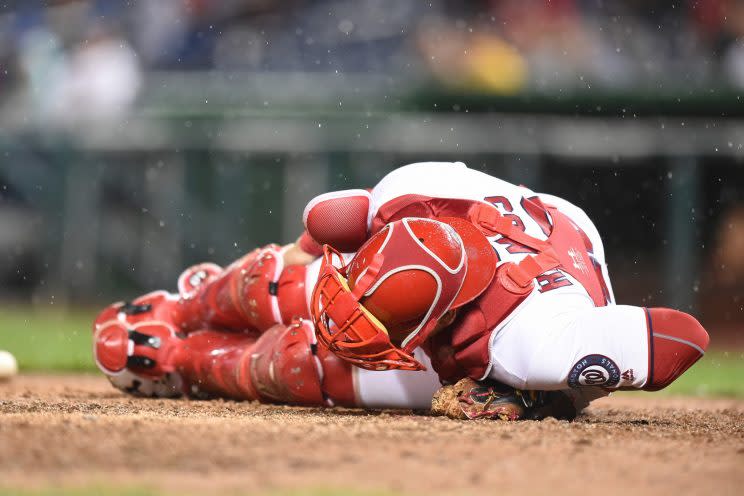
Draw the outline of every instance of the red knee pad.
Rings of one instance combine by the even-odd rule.
[[[290,326],[276,325],[261,335],[250,352],[247,374],[250,378],[251,385],[260,400],[293,404],[317,406],[331,406],[335,405],[354,406],[356,402],[351,366],[317,344],[314,335],[314,328],[312,322],[307,320],[295,320]]]
[[[223,328],[233,330],[246,330],[264,331],[276,323],[280,323],[282,318],[276,294],[278,281],[283,268],[282,255],[277,245],[268,245],[264,248],[255,250],[236,261],[219,274],[205,273],[203,279],[199,273],[197,277],[185,276],[196,283],[193,289],[183,284],[185,291],[179,301],[177,320],[182,331],[191,331],[207,328]]]
[[[325,404],[321,387],[322,369],[313,352],[312,344],[314,339],[312,323],[308,321],[295,321],[290,326],[276,325],[267,330],[256,342],[251,352],[249,371],[252,384],[261,399],[265,401],[304,405],[320,406]]]
[[[213,263],[206,262],[191,266],[182,272],[178,279],[177,284],[179,294],[181,298],[186,299],[194,298],[202,287],[218,279],[223,271],[223,268]]]
[[[646,308],[649,333],[649,370],[648,379],[643,389],[650,391],[657,391],[669,385],[704,355],[709,342],[709,335],[696,319],[689,314],[666,308]]]

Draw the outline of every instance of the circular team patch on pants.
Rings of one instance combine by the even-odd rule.
[[[572,368],[568,376],[568,385],[573,388],[585,386],[593,386],[612,387],[617,385],[621,379],[620,370],[615,362],[606,356],[598,354],[593,354],[585,356],[576,362]]]

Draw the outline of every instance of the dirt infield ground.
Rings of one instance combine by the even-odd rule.
[[[490,421],[466,422],[399,412],[374,412],[296,408],[220,401],[144,400],[129,398],[112,389],[103,378],[95,376],[25,376],[0,385],[0,487],[30,489],[96,484],[108,487],[146,487],[176,493],[250,492],[313,487],[389,491],[395,494],[618,494],[636,496],[666,494],[740,494],[744,483],[744,401],[662,397],[643,394],[602,400],[574,423],[556,421],[504,423]]]

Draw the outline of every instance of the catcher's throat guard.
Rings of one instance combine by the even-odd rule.
[[[347,265],[338,251],[326,244],[320,276],[311,297],[311,310],[318,340],[337,356],[362,368],[373,370],[426,370],[414,357],[414,351],[435,329],[438,322],[446,312],[473,300],[485,289],[495,273],[496,257],[486,238],[469,221],[453,218],[430,219],[405,218],[389,224],[367,241]],[[469,265],[480,269],[468,272]]]

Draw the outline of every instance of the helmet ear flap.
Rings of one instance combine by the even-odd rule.
[[[457,315],[457,309],[449,309],[437,322],[437,328],[447,327],[453,323]]]
[[[452,309],[462,306],[472,301],[485,291],[495,276],[498,260],[495,250],[484,234],[471,222],[462,218],[450,217],[443,217],[438,220],[451,226],[456,232],[462,241],[465,248],[467,263],[467,271],[461,289],[450,307]]]

